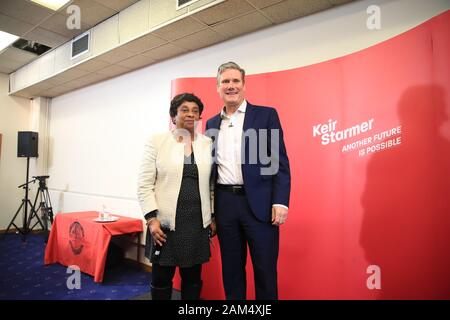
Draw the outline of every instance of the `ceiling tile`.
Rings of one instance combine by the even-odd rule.
[[[41,96],[48,97],[55,97],[64,93],[68,92],[70,89],[64,86],[58,86],[43,90],[39,93]]]
[[[97,59],[101,60],[110,64],[115,64],[120,61],[124,60],[134,55],[135,55],[135,53],[125,50],[121,48],[117,48],[115,49],[110,51],[97,57]]]
[[[0,61],[5,60],[14,61],[20,63],[24,65],[37,58],[38,57],[36,54],[13,47],[7,47],[0,55]]]
[[[3,70],[7,70],[2,72],[6,73],[10,73],[18,69],[22,66],[25,65],[23,64],[25,63],[14,60],[2,58],[4,57],[1,54],[0,57],[0,68]]]
[[[0,30],[19,36],[20,36],[29,31],[35,27],[33,25],[14,18],[4,15],[0,13]]]
[[[51,78],[52,82],[53,83],[57,83],[58,85],[63,84],[69,81],[77,79],[89,74],[89,72],[87,71],[76,68],[71,68]]]
[[[212,2],[227,1],[225,0],[199,0],[192,3],[193,4],[188,5],[188,9],[190,12],[195,11],[195,10],[212,3]]]
[[[94,26],[117,13],[118,12],[114,10],[101,4],[91,0],[75,0],[71,3],[80,7],[81,19],[82,22],[88,25]]]
[[[54,87],[51,83],[44,81],[35,85],[29,86],[31,87],[26,88],[26,93],[31,96],[38,96],[41,92],[45,90],[49,90],[50,88]]]
[[[196,32],[203,29],[207,28],[207,26],[189,17],[175,22],[174,22],[154,31],[153,34],[154,34],[168,40],[174,40],[182,37]]]
[[[149,56],[142,55],[138,55],[122,61],[117,64],[131,69],[135,69],[140,68],[146,66],[155,62],[155,60]]]
[[[132,41],[127,43],[122,46],[125,50],[136,53],[139,53],[161,45],[167,43],[167,41],[160,38],[156,36],[150,34]]]
[[[110,65],[108,62],[102,61],[97,58],[93,58],[85,62],[83,62],[76,66],[79,69],[85,70],[87,71],[94,72],[98,70],[102,69]]]
[[[56,12],[49,9],[43,7],[32,2],[24,0],[1,0],[0,4],[0,10],[3,14],[23,21],[29,23],[33,24],[37,24],[41,22],[48,17],[54,14]]]
[[[339,5],[355,1],[356,0],[329,0],[330,3],[334,5]]]
[[[246,0],[249,2],[254,6],[259,9],[261,8],[265,8],[265,7],[273,5],[280,2],[285,1],[283,0]]]
[[[184,53],[189,51],[187,49],[178,47],[170,43],[169,43],[156,48],[154,48],[143,53],[143,55],[148,56],[155,60],[156,61],[158,61],[170,58]]]
[[[80,87],[95,83],[105,79],[109,77],[108,76],[100,74],[94,73],[90,73],[86,75],[63,84],[69,87],[73,87],[76,86]]]
[[[213,30],[223,35],[227,38],[231,38],[247,33],[261,29],[272,25],[271,21],[258,12],[252,12],[252,13],[218,24],[212,27]]]
[[[112,65],[102,69],[95,72],[98,74],[100,74],[108,76],[114,76],[125,73],[131,70],[129,68],[119,65]]]
[[[11,66],[5,65],[7,66],[3,66],[0,62],[0,73],[10,74],[11,73],[15,71],[13,67],[12,69]]]
[[[118,12],[121,11],[135,3],[139,1],[140,0],[95,0],[95,2],[110,8]]]
[[[193,16],[206,24],[210,26],[248,12],[256,10],[252,6],[245,1],[239,0],[228,0],[212,7],[194,14]]]
[[[22,36],[22,37],[28,40],[30,40],[43,44],[52,48],[56,47],[64,43],[69,40],[69,38],[51,31],[38,27],[27,33]]]
[[[68,91],[66,92],[73,91],[80,88],[86,86],[81,82],[79,81],[75,82],[76,80],[73,82],[68,82],[64,84],[64,87],[68,89]]]
[[[108,76],[100,74],[94,73],[90,73],[92,74],[88,74],[88,75],[78,79],[76,79],[82,82],[86,85],[87,84],[91,84],[99,82],[108,78]]]
[[[12,94],[15,96],[26,98],[30,99],[31,98],[33,97],[31,95],[27,93],[25,89],[23,89],[23,90],[15,92]]]
[[[177,40],[172,43],[177,46],[191,50],[195,50],[204,47],[217,43],[226,39],[227,38],[209,29],[205,29],[196,33]]]
[[[320,11],[332,7],[331,3],[327,0],[287,0],[261,10],[270,17],[269,18],[276,23],[280,23],[288,21]]]
[[[52,16],[44,22],[40,24],[40,27],[54,32],[62,35],[68,38],[73,38],[79,35],[90,28],[90,26],[84,23],[81,23],[80,29],[69,29],[66,24],[67,20],[67,16],[59,13]]]

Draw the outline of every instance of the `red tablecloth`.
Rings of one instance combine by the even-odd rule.
[[[112,236],[143,231],[143,223],[141,219],[125,217],[114,214],[112,215],[120,218],[114,222],[100,223],[93,220],[98,217],[99,213],[95,211],[90,211],[86,212],[62,213],[56,215],[54,220],[45,252],[45,264],[58,263],[68,266],[74,265],[79,267],[81,271],[94,276],[94,282],[102,282],[109,243]]]

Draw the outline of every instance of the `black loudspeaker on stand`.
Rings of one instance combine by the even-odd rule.
[[[38,157],[38,134],[37,132],[25,131],[19,131],[18,134],[18,142],[17,157],[29,157],[33,158]]]
[[[21,200],[21,204],[12,219],[7,228],[3,238],[7,235],[13,225],[22,236],[22,240],[25,241],[27,234],[31,232],[38,224],[48,236],[48,220],[53,224],[53,212],[49,195],[46,185],[46,180],[50,176],[33,176],[33,180],[29,181],[29,165],[30,157],[38,157],[38,132],[22,131],[24,132],[18,132],[18,157],[27,157],[26,178],[26,182],[18,187],[25,189],[25,198]],[[39,181],[39,188],[33,204],[31,202],[28,197],[29,185],[34,182]],[[22,227],[17,226],[15,222],[17,217],[23,209],[23,214]],[[31,226],[33,218],[36,218],[36,222]],[[36,207],[38,199],[40,199],[39,206]],[[30,212],[28,216],[28,208],[30,208]],[[39,218],[39,213],[41,213],[41,218]]]

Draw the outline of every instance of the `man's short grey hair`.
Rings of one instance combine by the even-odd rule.
[[[240,67],[237,63],[231,61],[222,64],[219,66],[217,74],[217,83],[218,87],[220,85],[219,80],[220,82],[220,75],[225,71],[229,69],[233,69],[238,70],[241,74],[243,83],[245,83],[245,70]]]

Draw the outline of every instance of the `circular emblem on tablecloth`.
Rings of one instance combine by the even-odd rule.
[[[84,246],[83,244],[84,238],[84,230],[80,223],[78,222],[74,222],[70,225],[69,232],[69,243],[72,251],[75,255],[79,255],[82,251]]]

